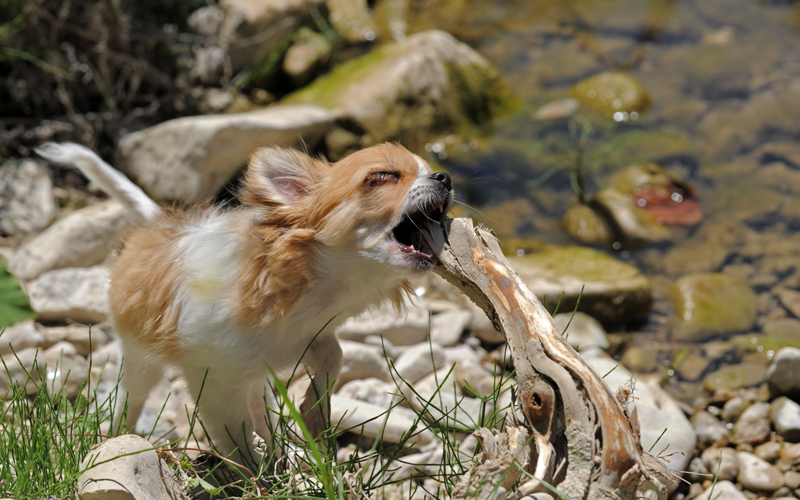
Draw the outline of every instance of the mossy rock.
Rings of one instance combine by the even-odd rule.
[[[663,169],[657,164],[650,162],[634,164],[621,169],[614,174],[609,181],[609,187],[621,193],[628,194],[632,194],[637,188],[641,188],[647,186],[660,186],[670,183],[672,180]]]
[[[684,276],[678,280],[669,288],[669,295],[675,307],[672,334],[674,339],[684,341],[694,341],[703,340],[722,333],[743,331],[749,329],[755,320],[757,312],[757,296],[747,284],[738,278],[726,274],[716,273],[703,273]]]
[[[603,116],[610,118],[617,112],[634,112],[641,113],[649,107],[650,97],[638,81],[632,76],[622,72],[610,71],[596,74],[577,83],[573,89],[573,95],[585,106]]]
[[[562,219],[562,224],[569,235],[586,244],[599,245],[607,245],[613,243],[613,236],[604,219],[590,207],[584,204],[576,204],[568,210]]]
[[[521,257],[509,257],[510,263],[533,292],[542,300],[546,295],[545,305],[549,311],[554,311],[562,293],[565,293],[558,311],[565,312],[574,310],[580,296],[579,310],[597,319],[606,327],[615,326],[646,314],[652,305],[652,293],[650,281],[636,268],[595,250],[583,247],[544,245],[537,248],[531,246],[531,252]]]
[[[646,245],[668,240],[670,236],[669,230],[657,222],[651,215],[634,204],[629,196],[618,192],[612,189],[606,189],[597,193],[588,206],[605,220],[613,234],[614,240],[620,242],[624,248],[636,248]]]
[[[463,131],[482,126],[495,117],[515,109],[519,104],[491,63],[475,51],[446,33],[437,30],[415,34],[402,42],[380,47],[371,53],[343,64],[305,88],[291,94],[283,100],[288,103],[313,103],[332,110],[337,117],[354,121],[365,129],[365,143],[398,140],[411,147],[418,147],[431,136],[442,132]]]

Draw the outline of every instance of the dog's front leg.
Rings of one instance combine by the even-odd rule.
[[[313,373],[313,377],[300,408],[305,424],[312,436],[316,437],[329,425],[329,399],[336,380],[339,376],[342,366],[342,351],[337,339],[333,333],[321,334],[311,345],[301,362]]]

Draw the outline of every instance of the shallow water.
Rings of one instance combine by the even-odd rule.
[[[665,374],[673,393],[689,401],[702,393],[699,382],[718,367],[748,361],[765,366],[777,347],[800,342],[800,323],[776,299],[776,287],[800,288],[800,3],[745,0],[652,1],[634,0],[584,1],[478,0],[420,1],[416,13],[407,14],[409,33],[429,28],[443,28],[477,49],[498,67],[509,85],[524,102],[521,110],[496,125],[486,137],[444,137],[428,145],[429,157],[457,175],[457,189],[471,208],[464,212],[492,226],[501,237],[529,237],[561,244],[573,243],[560,226],[560,219],[577,198],[568,174],[575,163],[576,138],[589,122],[592,128],[584,154],[589,195],[601,187],[611,174],[630,163],[653,161],[694,185],[699,195],[705,220],[693,227],[672,227],[669,242],[629,251],[604,250],[636,266],[652,279],[657,302],[649,318],[626,326],[615,336],[618,356],[642,370]],[[671,308],[665,291],[680,275],[719,271],[743,278],[758,295],[758,319],[748,331],[727,333],[700,344],[671,341]],[[650,106],[636,116],[627,113],[604,119],[582,109],[572,117],[538,120],[533,115],[547,102],[572,96],[572,86],[586,77],[606,70],[621,70],[635,77],[650,96]]]

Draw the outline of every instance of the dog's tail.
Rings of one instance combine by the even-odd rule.
[[[136,185],[120,172],[105,162],[96,154],[86,147],[72,143],[65,143],[59,144],[50,142],[43,144],[34,150],[37,154],[50,162],[75,166],[91,181],[98,185],[103,191],[118,201],[144,221],[150,221],[161,213],[161,208]]]

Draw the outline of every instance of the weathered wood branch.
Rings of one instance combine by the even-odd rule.
[[[518,382],[517,399],[531,432],[534,458],[527,470],[536,478],[521,485],[513,498],[520,498],[535,491],[546,491],[539,481],[545,481],[571,499],[633,499],[637,492],[670,480],[671,475],[662,463],[642,450],[635,413],[629,417],[616,397],[557,331],[550,314],[513,270],[503,255],[496,238],[486,228],[474,228],[470,219],[455,219],[427,227],[428,238],[440,260],[436,272],[463,292],[485,312],[499,331],[504,334],[512,357]],[[473,498],[466,482],[454,498]],[[483,464],[477,463],[464,481],[475,481],[476,470]]]

